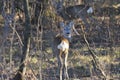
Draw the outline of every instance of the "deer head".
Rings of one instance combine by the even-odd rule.
[[[14,20],[17,22],[24,22],[25,20],[25,14],[22,12],[17,12],[14,17]]]
[[[72,30],[72,29],[74,25],[73,21],[71,21],[67,23],[66,24],[62,22],[60,22],[61,34],[63,36],[69,40],[71,43]]]

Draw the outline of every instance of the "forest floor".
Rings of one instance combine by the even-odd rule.
[[[70,79],[71,80],[102,80],[98,77],[101,75],[99,72],[96,73],[93,66],[92,61],[93,60],[91,55],[85,43],[81,40],[80,39],[81,36],[75,36],[73,37],[73,41],[70,45],[69,55],[68,60],[68,71]],[[117,46],[117,44],[111,48],[110,43],[98,43],[93,42],[95,43],[90,43],[90,46],[93,51],[95,51],[96,54],[98,58],[99,63],[98,63],[101,67],[109,79],[114,80],[119,80],[120,78],[120,48],[119,43]],[[47,31],[44,35],[43,39],[45,39],[45,40],[44,44],[48,44],[50,45],[47,47],[44,45],[46,47],[43,47],[43,48],[45,52],[45,57],[48,59],[45,62],[46,66],[47,68],[44,69],[45,73],[45,80],[60,80],[55,77],[57,69],[56,58],[53,58],[51,48],[51,43],[47,43],[50,41],[51,37],[49,34],[51,33],[51,31]],[[47,66],[51,66],[49,67],[47,67]],[[46,41],[47,40],[49,41]]]
[[[51,45],[52,45],[51,39],[52,41],[52,35],[51,30],[47,29],[47,30],[45,29],[43,33],[42,44],[39,45],[39,47],[42,46],[41,50],[37,50],[36,45],[36,38],[33,38],[34,36],[32,37],[32,41],[33,41],[31,44],[29,58],[27,64],[27,70],[25,76],[25,80],[35,80],[39,79],[42,74],[42,80],[58,80],[60,79],[56,76],[57,72],[57,62],[56,57],[53,56]],[[68,75],[69,73],[70,80],[100,80],[102,79],[98,77],[101,76],[100,72],[95,73],[94,67],[92,63],[93,58],[92,57],[86,45],[81,36],[73,36],[73,39],[71,45],[70,43],[70,47],[68,59]],[[20,60],[22,56],[21,54],[22,52],[22,47],[17,36],[15,35],[13,40],[12,51],[11,50],[11,38],[12,36],[10,32],[9,37],[4,45],[3,42],[4,42],[3,35],[3,27],[0,27],[0,45],[1,43],[0,50],[0,80],[10,80],[10,78],[14,76],[20,64]],[[99,64],[107,76],[110,80],[119,80],[120,78],[120,47],[119,43],[115,42],[115,43],[111,45],[111,43],[107,42],[90,42],[90,46],[91,48],[96,54],[98,58]],[[19,35],[20,33],[21,39],[23,36],[23,31],[18,31]],[[2,26],[1,23],[0,26]]]

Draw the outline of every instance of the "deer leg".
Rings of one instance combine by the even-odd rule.
[[[64,64],[65,68],[65,78],[69,79],[68,70],[67,66],[68,66],[67,62],[68,56],[68,51],[65,55],[65,60]]]
[[[64,58],[63,62],[64,60],[63,71],[63,79],[69,79],[68,73],[67,64],[68,53],[65,53]]]
[[[63,76],[62,77],[63,70],[62,72],[63,68],[63,61],[61,55],[61,51],[60,53],[57,57],[58,61],[58,71],[60,80],[62,80]]]
[[[60,80],[64,79],[63,78],[63,61],[61,57],[60,58]]]

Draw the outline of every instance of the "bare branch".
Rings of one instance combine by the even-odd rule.
[[[98,57],[96,56],[94,51],[90,49],[92,48],[90,47],[88,42],[89,41],[87,41],[85,32],[83,28],[84,25],[83,25],[81,21],[81,27],[83,35],[84,40],[87,45],[89,51],[93,59],[92,61],[94,65],[93,66],[101,72],[101,73],[105,80],[106,78],[107,80],[107,77],[105,73],[101,67],[99,61],[98,62]]]

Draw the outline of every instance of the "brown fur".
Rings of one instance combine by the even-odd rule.
[[[59,44],[63,41],[64,41],[69,44],[69,41],[65,38],[62,36],[58,36],[56,37],[55,37],[54,41],[58,44]]]
[[[56,56],[58,61],[58,72],[60,79],[61,80],[68,78],[66,79],[70,78],[68,77],[67,64],[68,52],[69,48],[64,50],[64,51],[57,48],[58,45],[63,41],[67,43],[69,46],[69,41],[65,38],[61,36],[57,36],[56,38],[55,36],[54,43],[55,48],[54,46]]]

